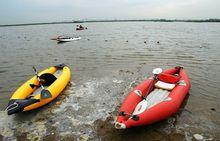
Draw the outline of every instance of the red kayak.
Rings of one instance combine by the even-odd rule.
[[[185,97],[188,93],[191,86],[190,83],[189,78],[185,70],[181,67],[177,67],[170,69],[164,71],[160,68],[154,69],[153,72],[154,75],[145,81],[144,81],[132,90],[128,95],[123,102],[116,120],[115,125],[115,129],[124,129],[136,126],[142,126],[151,124],[169,117],[178,111]]]

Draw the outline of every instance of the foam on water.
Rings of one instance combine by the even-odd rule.
[[[68,93],[68,97],[64,100],[58,109],[54,109],[53,111],[54,115],[53,118],[58,121],[55,126],[61,131],[59,132],[66,132],[65,127],[63,126],[67,126],[66,129],[71,126],[72,131],[75,135],[79,136],[86,133],[90,136],[92,136],[93,132],[93,124],[96,120],[101,119],[105,119],[111,115],[111,114],[115,109],[118,104],[119,98],[120,97],[119,92],[120,89],[116,88],[118,82],[122,83],[122,80],[117,80],[114,78],[113,80],[109,78],[102,78],[100,79],[92,79],[80,85],[74,85],[67,91],[64,93]],[[68,120],[69,120],[68,124],[66,124],[67,119]]]
[[[21,119],[17,119],[16,115],[10,116],[9,117],[5,111],[1,111],[0,114],[0,121],[1,119],[0,126],[0,132],[2,136],[3,136],[5,140],[16,140],[15,135],[15,134],[19,133],[23,134],[27,134],[26,138],[32,140],[40,140],[42,136],[45,136],[46,134],[46,125],[45,127],[46,120],[38,120],[39,117],[37,116],[36,118],[29,120],[25,121]]]

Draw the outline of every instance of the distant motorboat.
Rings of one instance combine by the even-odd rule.
[[[57,38],[53,38],[50,40],[57,40],[59,42],[67,42],[79,40],[81,39],[81,37],[77,37],[63,36],[58,36]]]
[[[80,37],[67,37],[63,38],[58,38],[57,41],[62,42],[67,42],[79,40],[82,38]]]
[[[88,28],[86,27],[84,27],[80,25],[77,25],[76,30],[84,30]]]

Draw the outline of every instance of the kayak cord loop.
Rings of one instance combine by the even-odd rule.
[[[11,99],[9,102],[8,106],[6,107],[5,111],[7,111],[8,115],[9,115],[16,113],[21,112],[25,109],[24,108],[35,103],[40,102],[40,100],[38,99]]]
[[[127,113],[123,111],[119,112],[119,115],[122,116],[126,116],[126,115],[130,116],[130,118],[136,121],[140,120],[139,119],[139,116],[138,115],[134,115]]]
[[[14,103],[6,107],[5,111],[10,111],[15,109],[20,105],[16,102],[14,102]]]

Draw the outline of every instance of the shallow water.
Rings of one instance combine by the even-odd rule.
[[[84,31],[74,31],[75,24],[47,25],[19,26],[15,27],[0,27],[0,110],[0,140],[17,140],[21,139],[40,140],[115,140],[194,140],[193,135],[196,134],[202,135],[204,140],[220,140],[220,110],[220,97],[219,93],[220,75],[220,23],[182,23],[144,22],[118,22],[110,23],[84,23],[89,29]],[[148,76],[153,68],[157,67],[166,68],[173,67],[179,65],[184,66],[188,72],[192,85],[189,96],[180,110],[180,112],[166,120],[146,127],[134,128],[123,131],[118,131],[114,129],[112,124],[121,102],[128,92],[137,84]],[[72,73],[72,85],[67,87],[66,89],[55,101],[44,107],[35,111],[11,116],[7,116],[4,110],[11,95],[19,86],[34,74],[32,70],[33,65],[40,70],[59,63],[65,63],[70,66]],[[59,44],[49,39],[62,34],[76,36],[81,36],[82,40]]]

